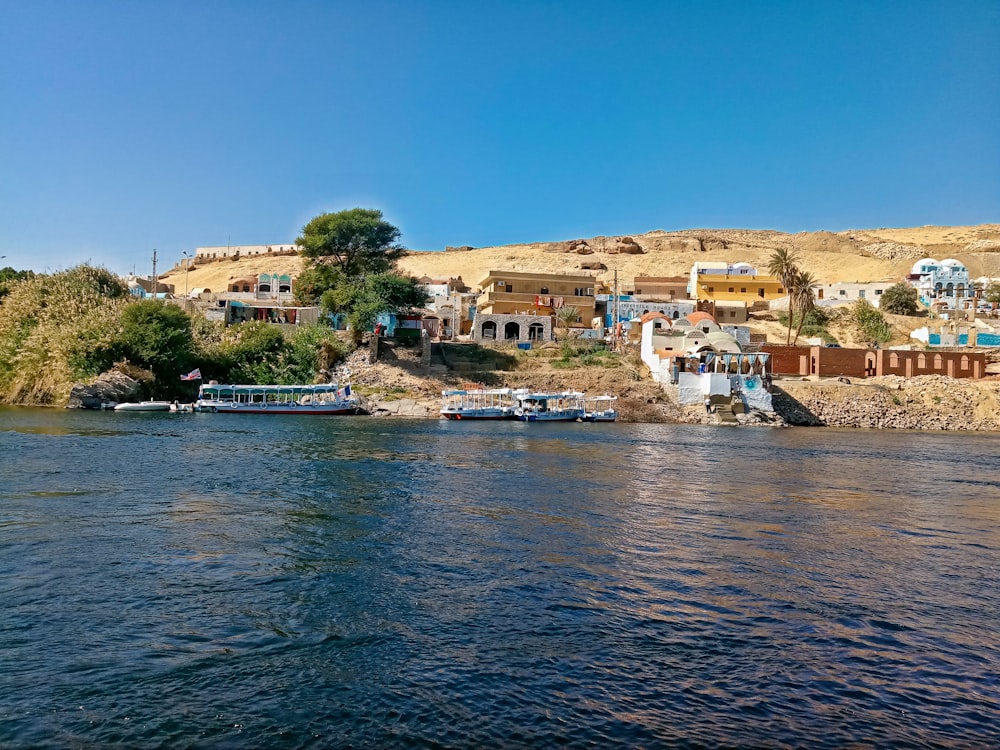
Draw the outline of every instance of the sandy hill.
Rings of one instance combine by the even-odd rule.
[[[967,265],[973,278],[984,275],[1000,277],[1000,223],[967,227],[930,227],[854,230],[834,233],[821,231],[793,234],[764,230],[710,230],[654,231],[643,234],[477,248],[450,248],[445,251],[412,251],[399,264],[404,271],[413,275],[440,278],[460,276],[474,288],[490,270],[560,273],[592,273],[609,282],[617,269],[621,283],[629,283],[635,275],[663,276],[687,274],[695,261],[748,262],[764,270],[769,256],[778,248],[792,249],[800,256],[802,268],[811,271],[822,283],[884,280],[902,277],[921,257],[956,258]],[[185,282],[185,268],[179,263],[163,279],[176,285],[178,292],[201,287],[221,292],[229,279],[262,273],[298,273],[303,261],[295,256],[259,257],[192,265]]]

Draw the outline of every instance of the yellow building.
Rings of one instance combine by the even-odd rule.
[[[769,301],[785,297],[787,293],[778,278],[757,273],[756,269],[744,262],[733,265],[718,264],[721,267],[710,267],[716,264],[697,264],[692,270],[693,297],[699,300],[708,300],[718,302],[741,302],[749,304],[759,301]]]
[[[486,315],[506,314],[515,315],[557,315],[559,310],[566,307],[575,307],[578,311],[577,320],[570,326],[589,328],[595,315],[595,288],[598,284],[594,276],[529,273],[506,271],[490,271],[488,276],[478,284],[482,290],[477,305],[477,312]]]

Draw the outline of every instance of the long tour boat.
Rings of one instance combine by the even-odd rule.
[[[442,400],[441,417],[452,420],[496,420],[513,419],[516,403],[514,390],[507,388],[503,389],[469,390],[442,390]]]
[[[515,394],[518,404],[515,409],[515,417],[522,421],[534,422],[547,421],[577,421],[583,419],[585,414],[584,394],[576,391],[568,391],[559,393],[536,393],[526,392]]]
[[[201,386],[195,406],[196,411],[230,414],[293,414],[316,415],[344,415],[365,413],[359,399],[351,393],[351,386],[332,383],[312,385],[229,385],[209,384]]]

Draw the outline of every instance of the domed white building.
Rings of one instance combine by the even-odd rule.
[[[953,307],[961,307],[960,300],[974,297],[974,287],[971,282],[968,269],[957,259],[946,259],[939,262],[932,258],[925,258],[915,262],[907,279],[910,285],[916,288],[924,304],[930,305],[933,300],[950,300],[954,302]]]

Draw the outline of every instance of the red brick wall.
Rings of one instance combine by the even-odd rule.
[[[893,351],[880,350],[879,374],[907,376],[930,375],[942,375],[958,378],[981,378],[985,373],[986,357],[984,352]]]
[[[764,344],[760,346],[760,351],[770,355],[770,372],[776,375],[805,375],[809,373],[800,369],[801,357],[805,356],[808,364],[809,347],[805,347]]]
[[[837,347],[811,347],[811,356],[816,358],[816,371],[810,373],[825,377],[835,377],[844,376],[854,378],[863,378],[866,374],[865,366],[867,349],[852,349]]]

